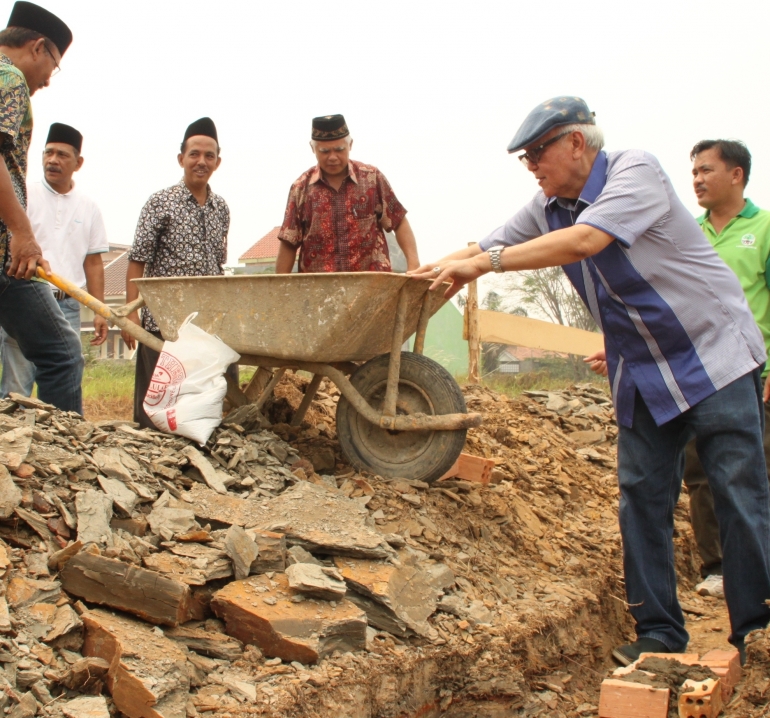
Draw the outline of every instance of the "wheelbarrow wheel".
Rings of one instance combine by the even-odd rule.
[[[353,466],[389,478],[405,478],[429,483],[441,477],[450,469],[460,454],[465,443],[467,430],[439,431],[396,431],[384,429],[369,422],[360,415],[342,395],[339,400],[336,417],[338,437],[343,451]],[[440,365],[427,357],[409,352],[402,352],[396,414],[419,414],[436,415],[466,412],[466,404],[462,393],[454,378]],[[351,383],[366,401],[379,413],[384,400],[388,373],[389,355],[382,355],[360,366],[350,377]]]

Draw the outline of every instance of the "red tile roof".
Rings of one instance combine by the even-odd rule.
[[[275,227],[264,236],[243,254],[239,258],[239,262],[243,262],[246,260],[269,259],[275,259],[278,255],[280,242],[278,238],[280,227]]]
[[[128,253],[124,252],[104,267],[104,281],[105,285],[104,290],[105,297],[120,295],[125,295],[126,287],[126,277],[128,265]]]

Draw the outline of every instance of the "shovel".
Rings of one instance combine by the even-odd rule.
[[[159,353],[163,350],[164,342],[127,318],[132,313],[143,307],[145,303],[141,295],[131,303],[116,308],[112,308],[100,301],[72,282],[54,273],[46,273],[42,268],[37,267],[37,276],[49,282],[94,312],[129,334],[142,344]],[[225,373],[228,388],[226,398],[234,408],[250,403],[233,378]]]

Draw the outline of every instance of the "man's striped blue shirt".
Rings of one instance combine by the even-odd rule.
[[[530,202],[504,224],[479,243],[484,251],[495,245],[516,245],[560,228],[582,223],[598,228],[616,238],[605,249],[585,260],[562,267],[604,334],[610,380],[618,423],[631,427],[637,389],[658,425],[662,425],[763,363],[766,358],[762,336],[747,305],[742,289],[734,273],[724,264],[675,193],[669,179],[655,157],[639,149],[598,154],[581,196],[575,203],[554,197],[546,198],[541,189]]]

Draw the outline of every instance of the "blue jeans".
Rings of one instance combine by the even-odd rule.
[[[81,384],[84,364],[80,337],[70,325],[54,297],[50,285],[39,282],[14,279],[3,272],[0,276],[0,325],[8,336],[16,342],[25,357],[35,365],[39,398],[63,410],[82,413],[82,397]]]
[[[619,427],[618,470],[621,499],[619,513],[627,597],[638,637],[656,638],[675,652],[685,651],[689,638],[677,597],[672,537],[674,509],[681,489],[685,446],[693,436],[713,494],[723,554],[724,591],[731,622],[730,643],[740,644],[749,631],[766,626],[770,620],[770,608],[763,602],[770,597],[770,496],[763,447],[763,410],[760,368],[729,384],[673,420],[658,428],[640,395],[636,395],[633,428]]]
[[[34,385],[36,374],[36,369],[34,364],[26,359],[19,346],[17,341],[8,336],[3,329],[0,329],[0,354],[2,365],[2,379],[0,383],[0,397],[6,397],[12,392],[30,396]],[[70,325],[80,337],[81,324],[80,303],[70,296],[63,299],[56,300],[64,315]]]

